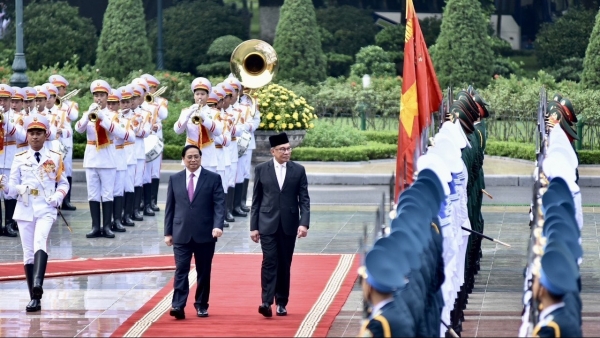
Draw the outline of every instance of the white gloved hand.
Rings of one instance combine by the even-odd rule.
[[[54,195],[53,195],[46,198],[46,202],[51,206],[55,208],[58,208],[59,204],[59,200],[58,196]]]
[[[88,111],[88,112],[94,110],[98,108],[98,104],[97,103],[93,103],[89,106]]]
[[[98,119],[102,121],[103,120],[104,120],[106,116],[102,110],[99,110],[97,113]]]
[[[5,175],[0,175],[0,187],[6,194],[8,191],[8,177]]]

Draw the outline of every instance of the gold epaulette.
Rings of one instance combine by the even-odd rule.
[[[29,151],[26,150],[24,151],[23,151],[19,153],[15,154],[15,156],[19,156],[27,153]]]
[[[62,156],[62,153],[56,151],[51,149],[49,149],[49,151],[58,155]]]

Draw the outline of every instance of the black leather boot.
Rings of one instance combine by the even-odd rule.
[[[246,217],[247,215],[246,213],[242,211],[237,207],[235,203],[236,193],[234,188],[233,187],[229,187],[227,193],[227,198],[226,202],[227,210],[228,214],[232,214],[233,217]],[[241,195],[238,197],[241,198]]]
[[[243,187],[243,183],[237,183],[235,186],[233,197],[233,203],[234,207],[233,212],[232,211],[233,216],[245,217],[247,216],[247,212],[246,212],[241,209],[242,193]],[[231,187],[229,190],[233,190]]]
[[[100,226],[100,202],[94,201],[89,201],[90,213],[91,213],[92,221],[92,231],[86,234],[87,239],[88,238],[93,238],[102,237]]]
[[[32,291],[33,299],[41,300],[43,291],[43,283],[47,264],[48,256],[46,252],[42,250],[38,250],[34,255],[33,278],[33,286]]]
[[[61,210],[70,211],[75,211],[76,209],[76,207],[72,205],[70,201],[72,186],[72,177],[67,177],[67,178],[69,185],[69,189],[63,201],[61,208]]]
[[[34,264],[25,264],[24,267],[28,289],[30,296],[30,301],[26,307],[26,312],[35,312],[41,310],[41,301],[38,299],[33,299],[33,280]]]
[[[231,222],[235,222],[235,219],[232,214],[233,204],[233,189],[229,188],[225,197],[226,202],[225,215],[225,221],[231,223]]]
[[[133,210],[134,202],[134,195],[136,195],[132,192],[125,192],[124,201],[124,211],[122,220],[122,224],[125,226],[134,226],[135,224],[132,219]]]
[[[143,188],[144,202],[143,216],[155,216],[155,212],[152,208],[151,202],[152,194],[152,184],[150,183],[148,184],[144,184]]]
[[[16,208],[17,200],[11,199],[12,200],[5,199],[5,216],[7,228],[9,225],[10,227],[14,232],[18,232],[18,228],[17,223],[13,218],[15,209]]]
[[[133,209],[132,220],[135,221],[143,221],[143,216],[139,208],[142,199],[143,189],[142,187],[135,187],[134,190],[135,190],[134,195]]]
[[[115,232],[126,232],[126,230],[121,222],[121,218],[123,207],[124,197],[122,196],[114,196],[113,199],[113,221],[111,224],[112,230]]]
[[[113,201],[109,201],[105,202],[102,202],[102,220],[103,228],[102,226],[103,233],[103,237],[108,238],[114,238],[115,236],[111,229],[111,221],[113,213]]]
[[[249,179],[244,179],[242,190],[240,206],[240,209],[246,213],[250,211],[250,209],[246,204],[247,198],[247,194],[249,183]]]
[[[156,212],[160,211],[160,209],[157,205],[157,197],[159,189],[160,181],[160,179],[152,179],[151,188],[152,188],[151,193],[152,191],[151,198],[151,205],[152,209]]]

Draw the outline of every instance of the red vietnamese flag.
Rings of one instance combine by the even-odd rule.
[[[412,0],[407,0],[406,13],[406,26],[404,56],[402,93],[400,114],[395,189],[395,202],[402,190],[413,182],[415,159],[419,156],[421,133],[429,126],[431,119],[431,113],[438,110],[443,97],[426,45],[413,4]]]

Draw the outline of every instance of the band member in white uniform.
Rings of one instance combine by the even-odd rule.
[[[174,125],[174,130],[177,134],[181,134],[185,131],[187,136],[186,145],[192,144],[198,146],[202,152],[201,164],[202,168],[216,173],[217,165],[217,161],[216,150],[214,142],[214,137],[222,134],[223,130],[223,123],[214,119],[215,112],[208,108],[206,105],[208,94],[212,89],[210,81],[205,78],[200,77],[193,80],[191,88],[194,98],[195,104],[182,110],[179,118]],[[195,125],[191,120],[197,116],[201,123]]]
[[[223,99],[223,103],[221,113],[221,119],[231,138],[231,142],[224,148],[226,155],[226,161],[227,161],[225,182],[224,182],[226,197],[226,222],[235,222],[235,219],[232,214],[233,204],[233,188],[230,183],[231,183],[232,172],[235,167],[230,152],[230,148],[235,141],[233,139],[235,134],[234,121],[228,113],[231,109],[231,104],[232,94],[234,91],[233,87],[227,83],[224,82],[217,85],[217,88],[220,88],[224,90],[226,95]]]
[[[35,112],[43,116],[47,117],[50,123],[51,117],[51,113],[46,107],[47,101],[50,96],[48,89],[43,86],[37,86],[33,88],[36,90],[35,105]],[[56,139],[57,131],[55,126],[49,123],[49,130],[47,133],[47,137],[45,145],[48,149],[52,149],[51,141]]]
[[[241,137],[244,131],[244,122],[242,114],[242,109],[245,113],[245,107],[240,107],[239,102],[239,96],[242,86],[240,82],[235,77],[230,77],[225,80],[233,89],[230,101],[230,108],[226,111],[233,122],[232,133],[232,142],[229,149],[232,163],[232,169],[229,178],[229,186],[228,197],[230,198],[227,205],[228,213],[232,213],[233,217],[247,217],[247,212],[243,211],[240,207],[242,197],[241,195],[243,187],[243,179],[239,179],[237,174],[239,158],[238,153],[238,138]]]
[[[72,123],[78,119],[79,113],[79,107],[76,102],[69,100],[62,100],[59,109],[62,111],[59,117],[59,123],[63,129],[67,129],[67,131],[60,140],[67,149],[67,153],[64,158],[65,172],[70,188],[72,184],[72,167],[73,145],[73,134]],[[63,97],[67,92],[67,88],[69,83],[62,75],[53,75],[49,77],[49,82],[57,88],[59,97]],[[61,210],[73,211],[77,208],[70,203],[71,192],[71,189],[70,189],[61,206]]]
[[[135,152],[135,138],[124,142],[124,146],[125,158],[127,166],[127,170],[124,183],[124,211],[122,219],[122,224],[125,226],[134,226],[133,218],[134,202],[135,197],[134,188],[134,181],[137,162],[137,158]],[[130,86],[125,86],[118,89],[121,94],[121,112],[120,119],[126,127],[125,129],[131,134],[135,134],[133,127],[133,119],[135,116],[132,107],[133,88]]]
[[[134,111],[135,117],[133,120],[134,131],[136,136],[135,147],[135,154],[137,161],[134,179],[134,209],[132,217],[132,220],[137,221],[143,221],[143,214],[141,208],[141,203],[143,195],[143,176],[145,165],[145,146],[144,139],[151,133],[151,125],[150,123],[151,113],[142,106],[144,98],[146,92],[146,88],[136,84],[133,84],[133,89],[134,91],[132,99],[133,104],[132,108]]]
[[[27,131],[28,149],[17,154],[14,158],[9,179],[4,176],[0,180],[5,195],[18,199],[14,217],[18,224],[23,251],[24,268],[31,301],[26,307],[27,312],[41,311],[41,300],[43,292],[43,282],[48,259],[47,248],[47,239],[52,225],[57,217],[57,208],[61,203],[69,188],[66,178],[63,174],[62,156],[44,146],[49,125],[48,119],[43,116],[33,113],[25,119],[25,127]]]
[[[231,164],[226,149],[231,140],[231,136],[227,125],[227,119],[223,120],[222,118],[225,114],[221,109],[225,92],[221,87],[215,85],[210,92],[207,100],[207,104],[210,109],[216,110],[214,117],[215,120],[222,122],[224,126],[222,134],[214,137],[216,155],[217,157],[217,172],[220,176],[224,192],[227,192],[227,183],[226,176]],[[227,218],[226,208],[225,213],[224,227],[229,227],[229,222],[233,222],[236,220]]]
[[[23,111],[24,109],[24,115],[28,115],[30,112],[35,110],[36,108],[35,99],[37,95],[37,91],[32,87],[26,87],[22,89],[24,89],[26,94],[26,98],[25,96]],[[28,143],[23,146],[28,147]]]
[[[113,198],[113,220],[111,223],[111,230],[118,232],[125,232],[126,230],[121,222],[124,205],[124,192],[125,182],[127,175],[127,160],[124,148],[124,144],[130,140],[134,140],[135,136],[132,131],[129,132],[128,120],[121,117],[119,112],[121,97],[121,92],[112,88],[107,100],[107,105],[109,112],[106,116],[110,116],[112,122],[119,125],[119,130],[125,133],[120,135],[114,134],[114,140],[115,154],[114,158],[116,162],[116,174],[114,183]]]
[[[155,211],[161,211],[157,205],[157,198],[160,181],[160,172],[162,161],[162,152],[159,157],[153,161],[147,163],[147,167],[150,170],[145,170],[144,176],[148,174],[151,176],[151,208]],[[157,119],[161,124],[161,128],[156,133],[160,140],[163,140],[162,125],[162,121],[166,119],[168,115],[168,100],[159,96],[155,96],[153,99],[155,104],[159,106],[159,110],[153,114],[153,118]],[[149,86],[149,93],[154,94],[160,85],[160,81],[150,74],[145,74],[140,77],[146,80]]]
[[[102,80],[94,80],[89,88],[94,97],[94,101],[76,124],[76,132],[87,134],[87,144],[84,155],[83,167],[85,168],[89,203],[92,220],[92,231],[85,235],[89,238],[99,237],[114,238],[115,236],[111,229],[114,184],[116,173],[115,147],[113,142],[114,134],[124,134],[124,130],[110,118],[114,116],[107,110],[107,99],[111,89],[108,83]],[[100,219],[101,203],[102,205],[102,230]]]
[[[251,165],[252,153],[256,146],[254,133],[260,124],[260,112],[257,107],[253,106],[251,98],[247,95],[242,95],[243,91],[243,87],[241,87],[240,92],[239,107],[242,113],[242,122],[244,125],[244,130],[250,133],[250,142],[246,151],[238,160],[238,168],[236,174],[236,182],[242,181],[243,185],[241,191],[240,202],[239,206],[241,211],[247,212],[251,211],[246,205],[248,187],[251,176]]]

